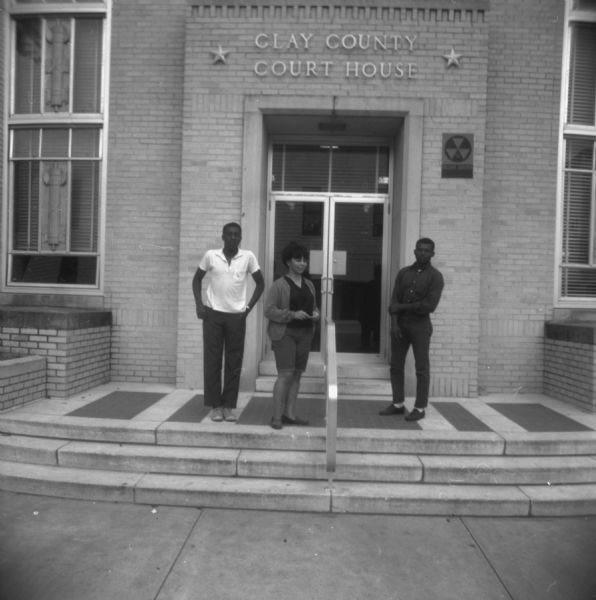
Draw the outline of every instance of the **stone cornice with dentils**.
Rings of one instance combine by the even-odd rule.
[[[187,0],[192,16],[198,18],[234,18],[280,20],[294,19],[309,21],[336,19],[362,21],[374,20],[385,21],[447,22],[452,21],[456,22],[467,21],[482,23],[489,8],[489,0],[403,0],[361,0],[339,6],[324,0],[318,2],[314,0],[298,3],[294,0],[253,0],[249,3],[240,2],[232,5],[226,0],[203,1],[199,0]]]

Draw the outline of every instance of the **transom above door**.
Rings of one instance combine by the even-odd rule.
[[[390,153],[388,145],[355,145],[332,143],[319,144],[274,144],[271,153],[271,184],[270,188],[272,192],[297,192],[367,194],[387,194],[389,182],[389,159]]]

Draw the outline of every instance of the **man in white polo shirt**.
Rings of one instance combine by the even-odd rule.
[[[238,223],[228,223],[223,227],[222,238],[224,245],[223,249],[208,250],[203,257],[194,276],[192,284],[198,318],[203,321],[204,373],[204,404],[212,407],[211,416],[212,421],[236,421],[236,416],[232,409],[236,409],[242,365],[247,317],[264,290],[264,281],[256,256],[252,252],[238,248],[243,235]],[[246,301],[249,273],[256,284],[250,300]],[[206,303],[202,298],[202,279],[209,273],[209,281],[206,292]],[[224,377],[222,389],[222,359],[224,359]]]

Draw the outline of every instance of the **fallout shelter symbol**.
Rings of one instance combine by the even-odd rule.
[[[212,64],[216,64],[220,63],[223,64],[227,64],[227,58],[231,51],[224,51],[221,45],[219,45],[217,50],[214,51],[210,51],[213,60]]]
[[[472,146],[468,137],[462,136],[452,136],[445,142],[445,153],[451,162],[463,162],[469,158],[472,152]]]
[[[444,178],[473,178],[473,154],[474,138],[473,134],[460,134],[448,133],[443,135],[443,158],[441,168],[441,176]]]

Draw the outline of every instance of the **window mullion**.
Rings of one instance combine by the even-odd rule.
[[[28,179],[29,181],[28,186],[27,211],[27,249],[30,250],[32,246],[33,240],[32,242],[33,233],[32,229],[33,219],[33,204],[34,206],[32,189],[33,187],[31,183],[32,175],[32,165],[30,161],[28,164]],[[36,244],[35,250],[39,250],[39,244]]]
[[[71,229],[71,221],[72,211],[71,207],[72,199],[72,161],[71,159],[67,161],[67,172],[66,195],[65,203],[63,205],[66,212],[64,219],[66,224],[65,229],[65,250],[67,254],[71,253],[71,238],[72,234]]]
[[[591,266],[596,266],[596,190],[596,171],[593,163],[592,168],[591,195],[591,211],[590,234],[590,262]],[[596,151],[596,141],[594,145]],[[596,160],[595,156],[592,160]]]
[[[46,85],[46,76],[47,54],[47,46],[45,42],[47,34],[47,19],[43,18],[41,20],[41,34],[40,45],[41,59],[40,76],[41,80],[40,83],[39,114],[43,115],[45,111]]]
[[[571,135],[579,137],[579,136],[594,137],[596,136],[596,127],[585,125],[579,125],[575,124],[565,123],[564,126],[564,134],[567,136]]]
[[[285,186],[286,164],[286,145],[284,144],[282,148],[282,173],[281,190],[285,192]]]
[[[67,169],[66,200],[64,206],[66,211],[65,220],[66,225],[65,238],[65,249],[67,253],[71,253],[71,220],[72,210],[71,206],[72,200],[72,180],[73,176],[72,169],[72,155],[73,157],[72,144],[73,131],[71,127],[69,130],[68,149]]]
[[[68,111],[69,117],[74,111],[74,56],[76,45],[76,35],[75,18],[70,18],[70,41],[69,64],[69,86]]]
[[[596,12],[591,11],[587,10],[575,10],[570,13],[569,19],[570,23],[579,22],[596,22]]]
[[[11,1],[10,12],[14,15],[39,15],[40,13],[63,14],[72,14],[74,9],[76,9],[76,5],[72,3],[57,3],[46,4],[41,2],[28,4]],[[85,15],[94,14],[100,16],[104,16],[106,12],[107,3],[100,0],[95,2],[86,2],[83,4],[84,8]]]
[[[334,164],[334,158],[333,145],[330,145],[328,150],[329,154],[328,173],[328,185],[327,192],[331,193],[335,190],[332,189],[333,180],[332,180]]]
[[[42,197],[44,165],[44,161],[40,159],[38,163],[39,167],[37,170],[37,177],[38,181],[37,184],[38,192],[37,213],[37,235],[36,246],[33,250],[36,254],[42,250],[43,238],[43,225],[42,227],[43,219],[42,212],[44,205]]]

